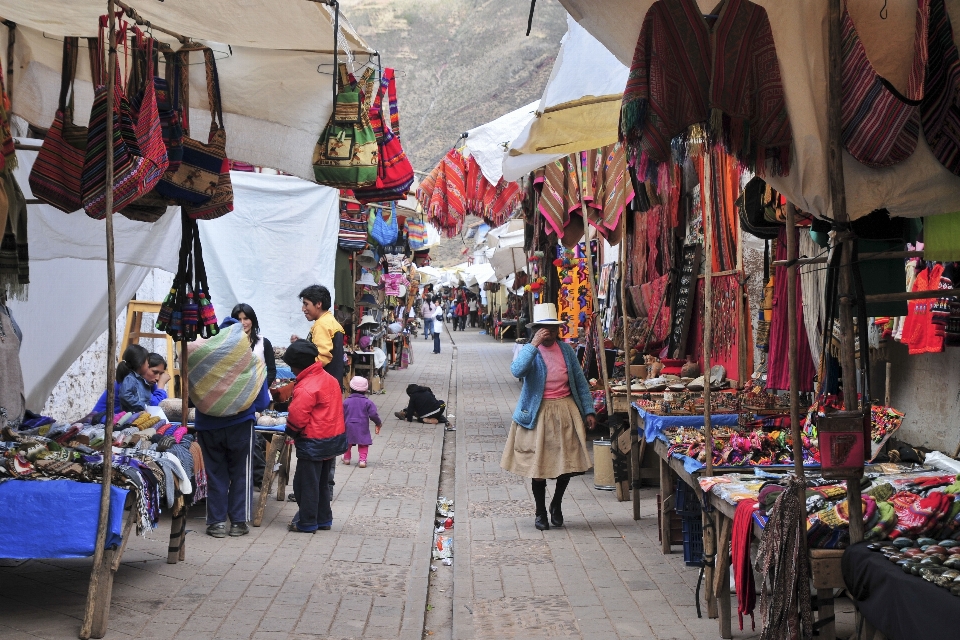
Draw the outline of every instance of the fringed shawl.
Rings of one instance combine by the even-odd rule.
[[[707,23],[694,0],[660,0],[653,4],[645,16],[623,98],[620,127],[621,139],[628,144],[628,154],[637,158],[639,173],[650,178],[656,176],[658,167],[669,160],[680,161],[687,152],[697,152],[706,140],[720,145],[743,165],[762,176],[769,160],[774,175],[788,175],[792,135],[785,102],[775,46],[766,11],[749,0],[726,0],[712,29]],[[692,125],[705,124],[703,129]]]

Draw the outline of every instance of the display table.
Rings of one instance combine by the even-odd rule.
[[[730,597],[730,548],[733,519],[737,507],[709,492],[703,493],[698,480],[703,471],[689,472],[682,461],[668,454],[668,445],[662,440],[658,439],[653,442],[653,449],[660,460],[660,470],[661,502],[664,513],[673,508],[676,482],[680,480],[692,488],[700,502],[716,513],[715,533],[717,554],[714,568],[705,570],[706,579],[714,585],[715,601],[708,603],[708,615],[719,618],[721,638],[732,638],[732,622],[733,614]],[[825,640],[835,640],[835,627],[833,610],[834,590],[845,587],[841,578],[840,563],[843,551],[831,550],[811,550],[811,569],[813,586],[816,590],[819,607],[815,628],[819,629],[819,637]],[[671,554],[670,535],[670,518],[661,517],[662,554]],[[715,474],[743,472],[744,467],[715,468]],[[754,537],[759,539],[762,533],[762,523],[755,518],[753,529]]]
[[[638,417],[638,429],[643,432],[647,443],[653,442],[666,428],[678,427],[703,428],[705,424],[705,415],[678,415],[674,414],[666,415],[651,413],[642,408],[633,405]],[[719,413],[711,415],[711,424],[715,426],[737,426],[739,419],[739,413]]]
[[[261,526],[268,495],[271,493],[274,479],[277,478],[277,490],[276,497],[277,501],[286,501],[286,489],[290,479],[291,455],[293,447],[292,442],[285,434],[285,426],[261,426],[255,425],[255,431],[265,437],[267,441],[265,456],[266,463],[260,491],[258,495],[251,524],[257,527]]]
[[[842,556],[842,576],[846,587],[857,608],[869,623],[888,638],[922,638],[926,640],[953,640],[960,636],[960,599],[945,589],[928,582],[919,577],[904,573],[899,566],[891,562],[882,554],[868,550],[863,542],[849,547]]]

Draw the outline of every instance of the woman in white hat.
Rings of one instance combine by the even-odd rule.
[[[563,527],[562,498],[571,477],[582,474],[591,468],[587,445],[585,427],[593,429],[595,412],[589,386],[573,349],[566,343],[558,340],[559,328],[563,323],[558,319],[556,305],[548,303],[535,305],[531,325],[535,331],[532,341],[520,350],[511,367],[511,373],[522,380],[523,386],[501,461],[501,467],[508,471],[531,479],[536,508],[535,527],[540,530],[549,530],[551,521],[555,527]],[[546,482],[547,478],[556,478],[556,488],[549,509],[549,522],[546,504]]]

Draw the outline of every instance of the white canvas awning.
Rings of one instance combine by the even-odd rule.
[[[465,146],[478,163],[485,178],[493,185],[497,185],[503,174],[502,166],[503,154],[511,142],[532,119],[539,103],[534,102],[504,115],[490,122],[468,131]]]
[[[149,22],[208,44],[216,50],[229,158],[276,169],[313,181],[311,162],[314,145],[332,110],[333,18],[330,6],[306,0],[288,0],[280,4],[269,0],[203,0],[167,0],[163,3],[142,1],[131,4]],[[0,17],[17,24],[11,92],[14,114],[43,129],[49,128],[55,114],[59,92],[63,36],[96,37],[99,15],[106,13],[106,3],[99,0],[0,0]],[[191,64],[190,119],[192,136],[205,141],[209,120],[204,64]],[[87,123],[93,96],[87,55],[79,55],[76,89],[76,123]],[[358,53],[371,51],[341,14],[341,48]],[[6,67],[8,29],[0,29],[0,59]],[[178,47],[176,40],[157,31],[153,35]],[[193,53],[190,62],[202,62],[202,53]],[[355,62],[367,62],[366,54]]]
[[[767,12],[776,45],[786,102],[793,132],[794,148],[790,175],[785,178],[769,177],[768,182],[803,210],[819,215],[832,216],[828,185],[827,158],[826,59],[828,26],[827,0],[756,0]],[[877,170],[865,167],[844,151],[843,158],[848,213],[853,220],[884,207],[894,216],[917,217],[960,211],[960,179],[945,169],[932,154],[921,134],[916,151],[905,161],[892,167]],[[848,7],[871,63],[878,74],[903,92],[912,62],[917,3],[913,0],[887,0],[885,19],[880,18],[879,4],[872,0],[847,0]],[[560,0],[572,17],[607,48],[624,66],[631,63],[643,19],[653,0]],[[946,0],[947,10],[952,17],[955,41],[960,35],[960,0]],[[709,14],[717,0],[697,0],[702,11]]]
[[[515,180],[529,172],[571,153],[602,147],[617,142],[620,105],[629,70],[593,36],[568,15],[568,30],[564,37],[547,86],[537,108],[537,114],[511,143],[509,151],[503,159],[503,173],[508,180]]]

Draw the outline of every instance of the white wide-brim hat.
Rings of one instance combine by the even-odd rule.
[[[374,279],[372,273],[366,270],[356,284],[364,286],[373,287],[377,287],[378,285]]]
[[[358,328],[368,325],[373,325],[375,326],[379,324],[373,315],[364,315],[361,319],[358,325]]]
[[[561,326],[566,324],[558,319],[558,313],[555,303],[545,303],[543,304],[535,304],[533,310],[533,318],[530,325],[552,326]]]

